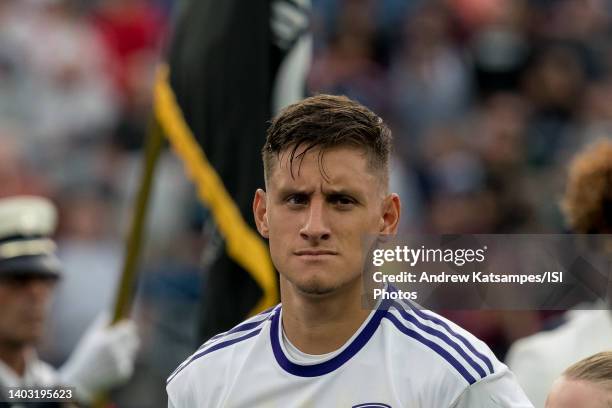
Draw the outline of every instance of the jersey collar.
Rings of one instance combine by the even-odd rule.
[[[283,350],[281,343],[281,311],[282,306],[275,311],[271,319],[270,337],[273,353],[277,362],[282,369],[291,374],[302,377],[315,377],[327,374],[337,369],[349,360],[361,350],[374,334],[386,312],[386,308],[381,305],[369,316],[365,324],[361,326],[359,333],[351,339],[349,344],[340,353],[329,359],[320,363],[305,365],[298,364],[290,361]]]

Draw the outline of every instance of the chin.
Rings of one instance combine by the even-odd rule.
[[[18,331],[16,335],[22,342],[27,343],[36,343],[40,341],[43,337],[44,333],[44,326],[36,324],[37,325],[28,325],[25,327],[23,327]]]
[[[14,333],[11,337],[3,340],[4,344],[9,344],[13,347],[19,348],[29,346],[35,346],[39,344],[42,340],[43,336],[33,333]]]
[[[317,274],[306,279],[298,280],[292,280],[292,284],[296,290],[303,294],[313,296],[323,296],[332,294],[351,284],[352,281],[336,280],[325,279],[330,277],[328,276],[321,276]]]
[[[338,287],[327,285],[321,284],[317,282],[315,283],[297,284],[294,286],[303,294],[314,296],[322,296],[330,294],[334,292]]]

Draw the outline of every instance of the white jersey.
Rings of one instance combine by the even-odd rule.
[[[474,408],[495,407],[533,407],[506,366],[497,360],[485,344],[455,324],[432,312],[419,309],[411,305],[392,301],[379,307],[371,313],[356,333],[337,351],[321,356],[303,354],[285,338],[282,328],[282,305],[254,317],[228,331],[212,338],[175,370],[167,381],[168,406],[176,408],[199,407],[228,407],[235,408],[272,407],[425,408],[464,407]]]

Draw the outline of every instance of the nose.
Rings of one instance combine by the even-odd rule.
[[[325,203],[321,200],[312,199],[310,203],[307,214],[307,218],[303,226],[300,231],[300,236],[305,240],[315,243],[322,240],[326,240],[330,238],[330,230],[325,212]]]

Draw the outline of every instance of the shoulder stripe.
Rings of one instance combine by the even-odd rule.
[[[261,329],[260,328],[242,336],[233,339],[218,343],[200,352],[195,354],[183,364],[176,369],[168,378],[167,383],[168,384],[185,368],[194,361],[212,352],[229,346],[234,344],[248,339],[255,336],[260,333]]]
[[[462,343],[476,356],[483,362],[485,363],[488,369],[490,374],[494,374],[494,369],[490,359],[485,355],[480,352],[472,345],[470,341],[463,336],[452,329],[447,323],[440,319],[434,316],[430,315],[411,304],[407,301],[407,305],[420,317],[425,320],[431,321],[437,324],[445,329],[454,337]]]
[[[239,325],[226,332],[213,336],[210,340],[203,345],[200,349],[209,344],[220,338],[225,337],[231,334],[250,330],[259,326],[269,318],[267,317],[259,321],[247,322]]]
[[[238,332],[247,331],[257,327],[270,318],[272,312],[278,305],[261,312],[257,315],[225,332],[216,335],[212,337],[201,346],[199,348],[196,352],[203,349],[207,346],[211,345],[218,340],[225,337]],[[254,320],[260,318],[260,320]]]
[[[471,358],[461,346],[452,340],[443,332],[435,328],[425,325],[414,316],[405,310],[402,305],[396,302],[392,302],[391,306],[397,309],[402,317],[404,319],[412,323],[419,329],[442,340],[457,352],[480,376],[482,378],[486,377],[486,373],[481,366]]]
[[[393,323],[399,331],[413,338],[431,349],[447,361],[470,385],[476,382],[476,380],[466,369],[462,364],[458,361],[446,350],[436,343],[426,338],[417,332],[403,325],[396,316],[389,312],[384,316]]]

